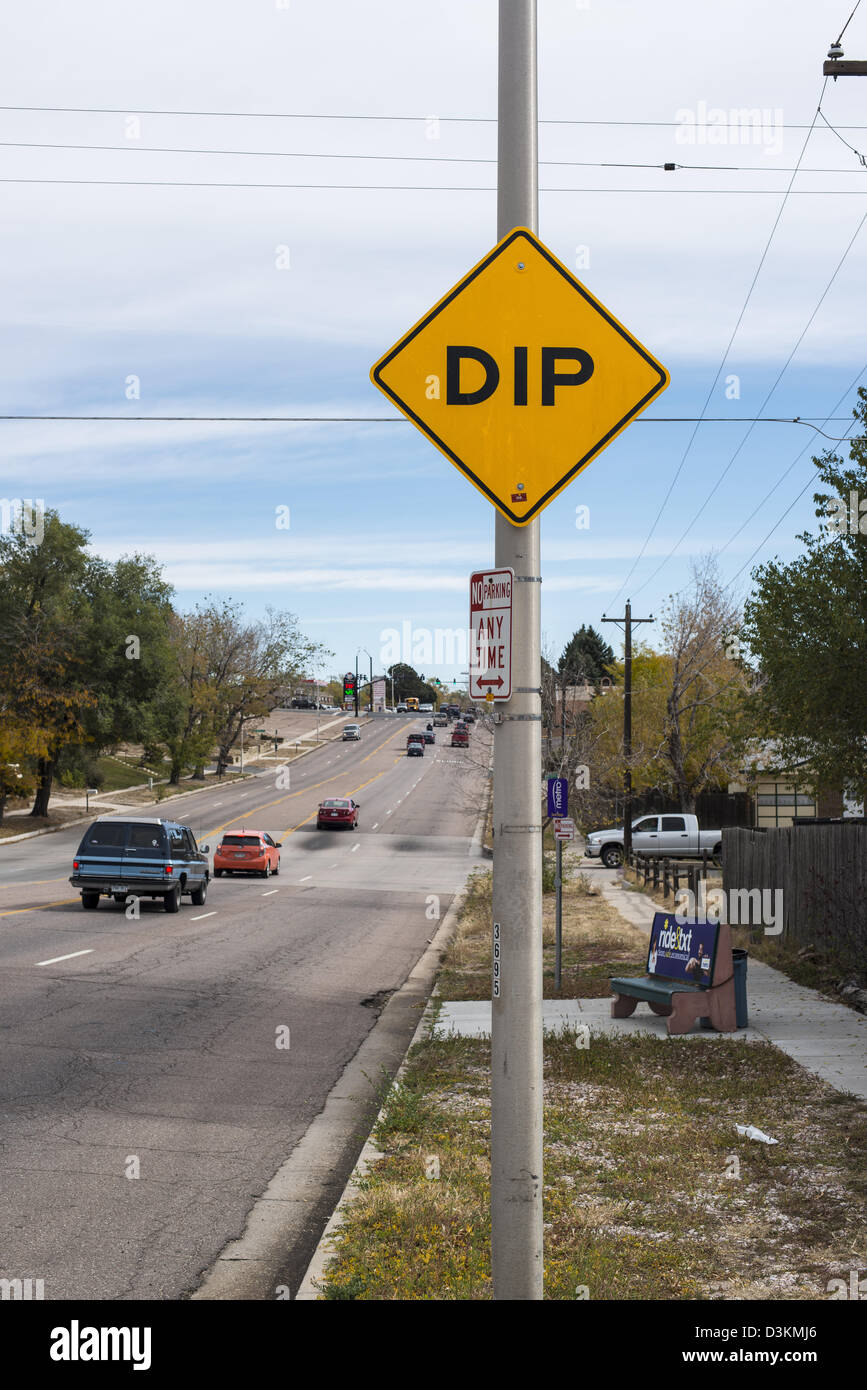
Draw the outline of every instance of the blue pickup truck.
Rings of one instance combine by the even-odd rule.
[[[206,901],[209,879],[208,845],[198,847],[191,829],[186,825],[161,818],[104,818],[100,817],[86,830],[74,860],[70,884],[80,889],[83,909],[96,910],[101,896],[110,897],[122,904],[130,896],[162,899],[166,912],[174,913],[179,910],[182,895],[190,895],[193,905],[202,906]]]

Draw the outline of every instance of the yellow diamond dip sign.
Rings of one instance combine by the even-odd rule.
[[[518,228],[509,233],[391,349],[372,368],[371,379],[513,524],[525,525],[543,510],[669,383],[668,372],[529,230]]]

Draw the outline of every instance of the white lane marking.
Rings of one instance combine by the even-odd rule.
[[[189,920],[193,921],[202,920],[213,915],[216,915],[216,910],[214,910],[209,912],[192,917]]]
[[[353,846],[350,852],[356,852],[360,847],[360,845],[357,845]]]
[[[237,799],[244,799],[250,794],[246,793],[243,793],[245,794],[239,794],[239,798]]]
[[[372,830],[375,831],[378,827],[379,823],[378,822],[373,825]]]
[[[393,813],[392,810],[388,810],[386,813],[387,816],[389,816]]]
[[[215,809],[219,807],[223,804],[222,802],[218,802],[213,804]]]
[[[92,953],[95,948],[89,948],[58,957],[45,960],[35,963],[39,966],[47,965],[63,961],[87,954]]]
[[[307,875],[297,881],[299,882],[303,882],[308,881],[312,879],[312,875]]]
[[[272,889],[274,890],[269,890],[261,894],[263,896],[269,896],[279,892],[279,889]]]
[[[335,861],[335,862],[329,865],[328,867],[337,867],[338,865],[338,861]]]

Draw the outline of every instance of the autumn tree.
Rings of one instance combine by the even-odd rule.
[[[692,566],[692,585],[666,607],[662,625],[666,649],[665,700],[657,759],[684,811],[694,813],[697,795],[708,787],[723,785],[739,776],[746,730],[745,713],[751,686],[751,673],[739,655],[736,636],[742,618],[739,608],[720,583],[715,557],[709,555]]]

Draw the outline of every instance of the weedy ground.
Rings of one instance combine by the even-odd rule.
[[[769,1044],[714,1038],[659,1039],[646,1035],[585,1037],[568,1028],[545,1041],[545,1295],[547,1299],[828,1299],[828,1281],[864,1268],[867,1111],[857,1099],[836,1092]],[[395,1300],[486,1299],[491,1298],[489,1196],[489,1042],[451,1037],[424,1041],[413,1048],[401,1081],[391,1088],[373,1137],[384,1156],[371,1167],[333,1240],[334,1255],[320,1289],[325,1299]],[[645,941],[599,897],[573,881],[564,906],[571,980],[563,994],[607,993],[607,975],[616,968],[643,969]],[[490,997],[490,889],[481,876],[473,886],[437,986],[447,999]],[[734,1126],[753,1123],[780,1142],[771,1147],[741,1137]]]

